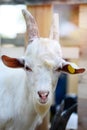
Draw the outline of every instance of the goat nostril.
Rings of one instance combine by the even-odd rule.
[[[47,92],[39,91],[38,94],[40,98],[45,99],[48,97],[49,93],[47,90]]]

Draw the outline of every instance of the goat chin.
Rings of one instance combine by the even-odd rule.
[[[51,105],[51,103],[47,103],[43,104],[39,103],[35,103],[34,107],[35,107],[36,112],[41,116],[44,117],[47,112],[49,109]]]

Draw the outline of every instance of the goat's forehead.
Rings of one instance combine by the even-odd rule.
[[[32,55],[36,54],[34,55],[38,54],[39,55],[43,53],[49,53],[49,54],[53,52],[57,53],[55,54],[61,56],[61,48],[58,42],[54,40],[51,40],[47,38],[38,38],[36,39],[32,42],[32,43],[28,45],[26,52],[25,56],[26,55],[27,56]]]
[[[43,60],[47,61],[45,60],[51,61],[57,59],[58,57],[62,57],[61,49],[59,43],[56,41],[45,38],[38,38],[40,39],[36,39],[30,44],[29,44],[26,51],[25,56],[28,60],[29,57],[29,60],[34,60],[34,61],[38,60],[42,60],[45,61]]]

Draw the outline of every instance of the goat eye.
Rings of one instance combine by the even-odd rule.
[[[33,70],[29,67],[27,66],[24,68],[28,71],[32,71]]]

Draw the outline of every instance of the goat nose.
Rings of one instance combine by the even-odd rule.
[[[45,100],[48,96],[49,95],[49,91],[38,91],[38,94],[40,98]]]

